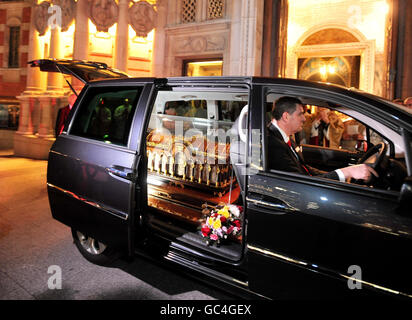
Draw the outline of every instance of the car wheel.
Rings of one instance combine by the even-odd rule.
[[[84,257],[89,261],[95,264],[103,266],[107,266],[115,261],[120,255],[117,251],[94,238],[90,237],[79,231],[72,229],[72,234],[75,245],[82,255]]]

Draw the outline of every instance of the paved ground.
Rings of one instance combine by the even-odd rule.
[[[228,298],[221,293],[156,266],[139,259],[130,264],[121,262],[117,268],[105,268],[91,264],[82,257],[72,242],[69,228],[52,219],[47,199],[46,184],[46,176],[47,162],[15,157],[9,151],[0,151],[0,300],[94,299],[179,300],[202,300]],[[62,289],[49,289],[48,284],[56,284],[53,280],[58,275],[52,266],[61,267]]]

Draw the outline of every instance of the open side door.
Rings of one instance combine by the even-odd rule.
[[[143,177],[139,176],[144,158],[139,151],[141,146],[142,113],[146,108],[146,104],[154,86],[153,81],[143,81],[115,82],[111,85],[86,87],[79,98],[79,103],[66,132],[60,135],[51,149],[49,159],[47,181],[50,205],[53,217],[65,224],[109,246],[128,250],[129,255],[133,255],[137,224],[135,216],[140,214],[138,209],[142,207],[140,190]],[[100,125],[93,129],[93,118],[96,113],[104,114],[101,108],[114,115],[127,101],[131,104],[130,113],[123,127],[114,121],[107,127],[102,125],[106,123],[101,115],[98,121],[103,121]]]

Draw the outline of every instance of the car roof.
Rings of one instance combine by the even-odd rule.
[[[203,77],[184,77],[152,78],[153,77],[142,78],[132,77],[126,73],[109,67],[104,63],[91,61],[60,59],[41,59],[28,62],[31,67],[39,67],[41,71],[50,72],[58,72],[73,75],[84,83],[89,83],[97,81],[110,81],[115,79],[119,82],[156,82],[157,84],[182,85],[228,85],[239,86],[250,85],[277,85],[289,90],[292,95],[298,86],[303,91],[307,90],[307,95],[310,96],[311,88],[319,92],[330,93],[340,96],[344,99],[361,102],[372,106],[371,112],[377,113],[382,112],[386,114],[395,121],[403,122],[404,126],[412,130],[412,113],[385,99],[359,90],[354,88],[349,88],[333,84],[321,82],[316,82],[298,79],[248,76],[225,76]],[[70,87],[74,90],[68,82]]]

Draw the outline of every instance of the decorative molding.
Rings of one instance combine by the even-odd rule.
[[[10,16],[12,17],[8,17],[7,20],[6,25],[9,27],[20,26],[22,25],[21,18],[17,16]]]
[[[136,33],[137,36],[142,37],[147,37],[148,33],[152,31],[155,28],[157,19],[157,13],[152,5],[145,1],[140,1],[133,4],[128,10],[129,22]]]
[[[297,78],[298,74],[297,65],[299,58],[336,56],[343,56],[360,55],[361,57],[359,88],[362,90],[373,93],[374,91],[375,48],[375,40],[368,40],[358,29],[348,27],[348,25],[337,23],[324,23],[315,26],[303,33],[296,42],[294,46],[288,48],[287,57],[287,70],[286,77]],[[341,29],[350,33],[356,37],[360,42],[339,43],[331,44],[308,45],[304,46],[302,45],[307,38],[322,30],[329,29],[334,28]]]
[[[118,10],[119,12],[118,6],[115,0],[90,0],[89,11],[89,17],[96,27],[97,31],[108,32],[108,29],[116,23],[118,19]]]
[[[48,10],[51,4],[46,1],[44,1],[34,7],[33,21],[35,29],[39,32],[39,36],[43,36],[46,32],[48,28],[48,19],[49,17]]]
[[[361,56],[360,75],[359,85],[361,90],[369,92],[373,92],[374,86],[375,49],[375,40],[368,40],[363,42],[343,43],[318,45],[304,46],[293,49],[293,58],[292,56],[288,71],[294,73],[287,76],[297,78],[297,62],[299,58],[316,57],[339,56],[346,56],[359,55]]]
[[[222,52],[226,47],[226,36],[213,34],[207,34],[209,35],[190,36],[180,37],[176,37],[172,43],[173,47],[173,52],[176,54],[183,54],[181,53],[190,54],[194,54],[216,52]]]
[[[62,16],[62,20],[61,31],[64,32],[68,30],[68,29],[75,17],[76,4],[75,0],[60,0],[60,4]]]

